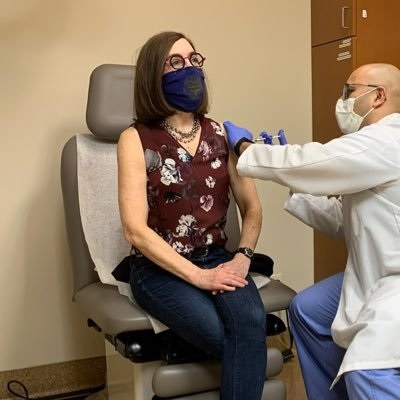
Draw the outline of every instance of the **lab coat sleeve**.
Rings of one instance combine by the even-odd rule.
[[[292,215],[311,227],[331,236],[335,238],[342,238],[344,237],[342,221],[343,223],[342,203],[340,198],[323,196],[315,196],[307,194],[294,193],[290,193],[283,208]]]
[[[254,144],[248,147],[239,158],[237,168],[241,175],[272,181],[290,188],[293,192],[314,194],[318,196],[356,193],[396,179],[400,172],[399,165],[399,150],[396,142],[392,143],[385,141],[388,137],[375,131],[371,132],[367,128],[362,129],[365,133],[359,132],[341,137],[324,144],[316,142],[311,142],[304,145],[291,145],[277,146]]]

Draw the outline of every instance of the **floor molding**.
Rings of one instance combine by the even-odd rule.
[[[0,399],[15,399],[14,395],[7,390],[7,383],[13,380],[21,382],[25,386],[28,391],[30,398],[41,398],[76,392],[83,390],[100,387],[105,385],[106,375],[106,362],[105,357],[98,357],[88,359],[71,361],[60,363],[9,371],[4,371],[0,372]],[[19,389],[14,384],[13,388]]]

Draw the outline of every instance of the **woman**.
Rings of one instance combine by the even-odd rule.
[[[229,152],[223,131],[219,124],[204,116],[208,107],[208,96],[202,68],[205,59],[195,48],[191,41],[182,34],[174,32],[164,32],[150,38],[141,50],[137,62],[134,92],[137,119],[134,124],[122,133],[118,145],[119,197],[121,217],[126,238],[135,248],[134,264],[131,273],[131,284],[133,295],[140,306],[189,342],[211,354],[222,362],[221,399],[261,399],[266,367],[266,343],[265,311],[256,286],[248,274],[252,253],[259,236],[262,214],[253,180],[237,176],[234,160]],[[224,231],[231,187],[243,220],[239,250],[233,255],[223,248],[227,240]]]

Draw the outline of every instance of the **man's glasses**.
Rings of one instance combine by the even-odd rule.
[[[195,67],[202,67],[204,63],[205,59],[201,54],[196,52],[192,52],[189,56],[185,58],[178,54],[174,54],[167,58],[166,63],[168,63],[172,68],[176,70],[183,69],[185,66],[185,60],[188,59],[191,65]]]
[[[372,87],[376,88],[380,86],[380,85],[367,84],[351,83],[345,83],[344,87],[343,88],[342,96],[343,100],[344,100],[348,99],[351,93],[355,90],[354,86],[359,86]]]

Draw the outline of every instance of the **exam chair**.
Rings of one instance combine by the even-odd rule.
[[[145,312],[127,298],[119,293],[117,286],[101,283],[86,241],[81,219],[80,200],[78,194],[77,161],[77,136],[72,136],[63,149],[61,164],[61,178],[67,233],[72,261],[74,285],[73,299],[81,308],[88,319],[88,326],[94,328],[105,337],[108,399],[151,400],[149,399],[214,400],[220,399],[218,390],[220,371],[218,363],[168,330],[158,334],[155,333]],[[110,152],[115,152],[115,145],[121,132],[132,123],[134,106],[133,91],[134,66],[106,64],[98,67],[91,73],[86,117],[91,137],[108,148]],[[269,348],[267,356],[267,369],[263,395],[264,400],[285,400],[286,394],[284,382],[276,377],[283,369],[283,355],[277,348]],[[289,302],[295,294],[293,290],[279,281],[273,279],[259,291],[267,314],[283,311],[287,312]],[[228,213],[227,232],[229,239],[227,248],[232,250],[238,247],[239,235],[239,224],[236,206],[232,200]]]

